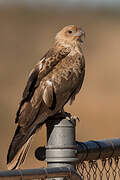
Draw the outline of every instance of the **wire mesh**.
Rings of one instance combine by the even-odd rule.
[[[108,158],[99,160],[95,160],[79,162],[79,164],[77,164],[77,170],[83,180],[120,180],[120,158],[118,157],[111,157],[113,158]]]

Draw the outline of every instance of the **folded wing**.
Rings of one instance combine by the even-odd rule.
[[[36,131],[37,128],[40,127],[49,115],[49,111],[52,111],[49,109],[54,109],[54,100],[55,96],[53,87],[48,83],[44,86],[41,82],[52,70],[57,64],[69,54],[70,50],[67,48],[61,48],[59,52],[55,49],[53,49],[49,50],[32,71],[29,76],[29,78],[27,84],[23,93],[23,96],[18,109],[15,122],[18,123],[18,126],[9,148],[7,158],[8,169],[10,169],[19,168],[20,164],[24,161],[26,155],[29,148],[32,137]],[[38,118],[38,114],[41,114],[40,118]]]

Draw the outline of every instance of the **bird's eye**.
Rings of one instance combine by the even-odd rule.
[[[68,33],[71,34],[74,32],[71,30],[69,30]]]

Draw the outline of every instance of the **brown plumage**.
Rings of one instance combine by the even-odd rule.
[[[56,36],[55,41],[53,48],[48,51],[35,67],[30,74],[27,84],[23,93],[23,96],[19,108],[17,112],[15,121],[18,125],[16,131],[9,148],[7,158],[7,163],[8,169],[16,169],[20,167],[24,160],[27,152],[29,148],[32,138],[38,128],[40,128],[45,122],[47,118],[54,115],[58,112],[62,110],[65,104],[70,100],[70,105],[75,98],[75,96],[79,91],[82,85],[84,77],[85,69],[85,62],[84,57],[82,53],[81,46],[83,40],[82,38],[85,34],[81,29],[73,25],[65,26]]]

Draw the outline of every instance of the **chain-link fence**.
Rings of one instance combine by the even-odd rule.
[[[77,165],[77,169],[80,175],[83,180],[120,180],[120,161],[118,157],[114,157],[114,158],[98,160],[90,161],[86,161],[82,162]]]
[[[119,158],[120,152],[120,140],[118,139],[111,139],[113,140],[95,141],[91,141],[84,143],[77,142],[79,147],[78,148],[79,161],[77,165],[77,170],[83,180],[120,180],[120,156]],[[82,148],[83,147],[85,148]]]

